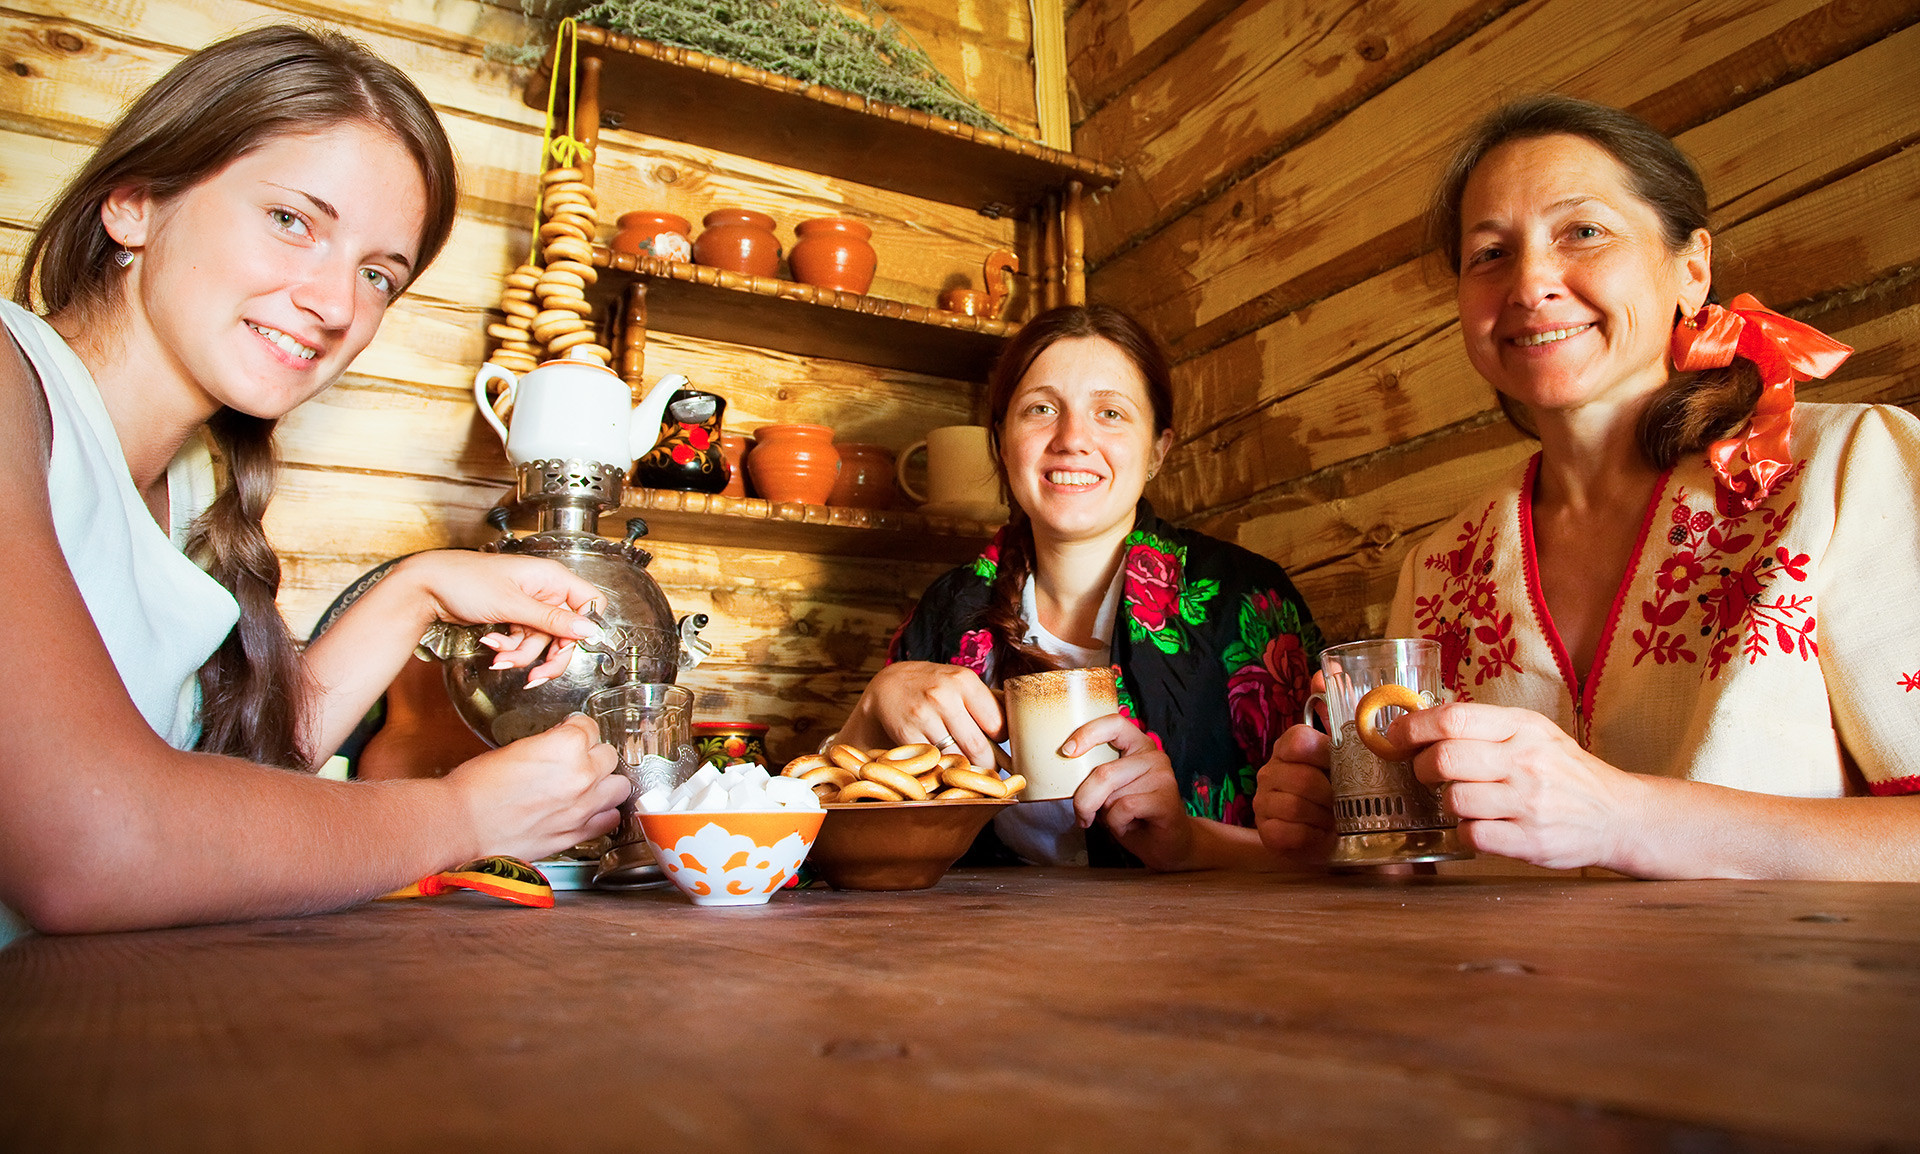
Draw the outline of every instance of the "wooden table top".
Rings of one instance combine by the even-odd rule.
[[[756,909],[697,909],[673,892],[562,894],[555,910],[525,910],[467,894],[304,919],[67,939],[29,937],[0,952],[0,1150],[230,1150],[1409,1150],[1911,1148],[1920,1142],[1920,885],[1455,878],[1279,880],[1253,876],[1002,869],[950,875],[935,890],[892,894],[789,892]]]

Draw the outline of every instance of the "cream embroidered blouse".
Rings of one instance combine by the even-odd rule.
[[[1463,699],[1531,709],[1548,716],[1603,760],[1624,769],[1795,797],[1920,793],[1920,419],[1890,406],[1799,404],[1794,411],[1791,472],[1751,513],[1722,507],[1704,453],[1682,462],[1659,480],[1585,684],[1579,684],[1540,595],[1529,502],[1538,456],[1412,550],[1401,574],[1388,634],[1440,640],[1448,682]]]

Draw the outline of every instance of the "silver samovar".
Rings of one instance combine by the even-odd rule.
[[[677,621],[660,586],[646,570],[652,555],[634,543],[648,531],[641,517],[627,520],[624,540],[604,539],[596,532],[602,511],[619,507],[625,469],[619,465],[575,460],[531,460],[518,465],[515,494],[489,512],[488,521],[503,532],[500,538],[483,546],[483,551],[552,558],[597,588],[601,595],[586,616],[602,628],[600,637],[581,641],[562,674],[529,690],[526,668],[491,669],[496,653],[478,641],[485,633],[502,631],[502,626],[436,626],[421,643],[443,662],[446,686],[457,713],[477,735],[496,747],[549,729],[577,711],[592,692],[627,682],[673,683],[680,672],[695,666],[712,650],[697,634],[709,622],[706,614],[691,614]],[[535,530],[517,538],[507,526],[516,513],[533,512]]]

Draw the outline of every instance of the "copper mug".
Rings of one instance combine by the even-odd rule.
[[[1474,854],[1458,836],[1456,819],[1437,790],[1417,780],[1411,762],[1414,751],[1395,748],[1382,731],[1404,711],[1433,706],[1450,697],[1442,682],[1440,644],[1426,639],[1385,639],[1328,647],[1320,656],[1326,691],[1309,697],[1303,719],[1311,724],[1314,700],[1325,702],[1332,735],[1332,779],[1337,840],[1331,863],[1336,866],[1390,865],[1473,858]]]

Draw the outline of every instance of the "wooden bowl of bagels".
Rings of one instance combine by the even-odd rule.
[[[916,744],[872,751],[838,744],[823,754],[794,759],[782,772],[810,783],[827,813],[808,859],[809,867],[837,890],[907,890],[933,887],[997,811],[1015,803],[1025,781],[1017,776],[1002,780],[994,770],[971,766],[960,754],[941,755],[932,745]]]

